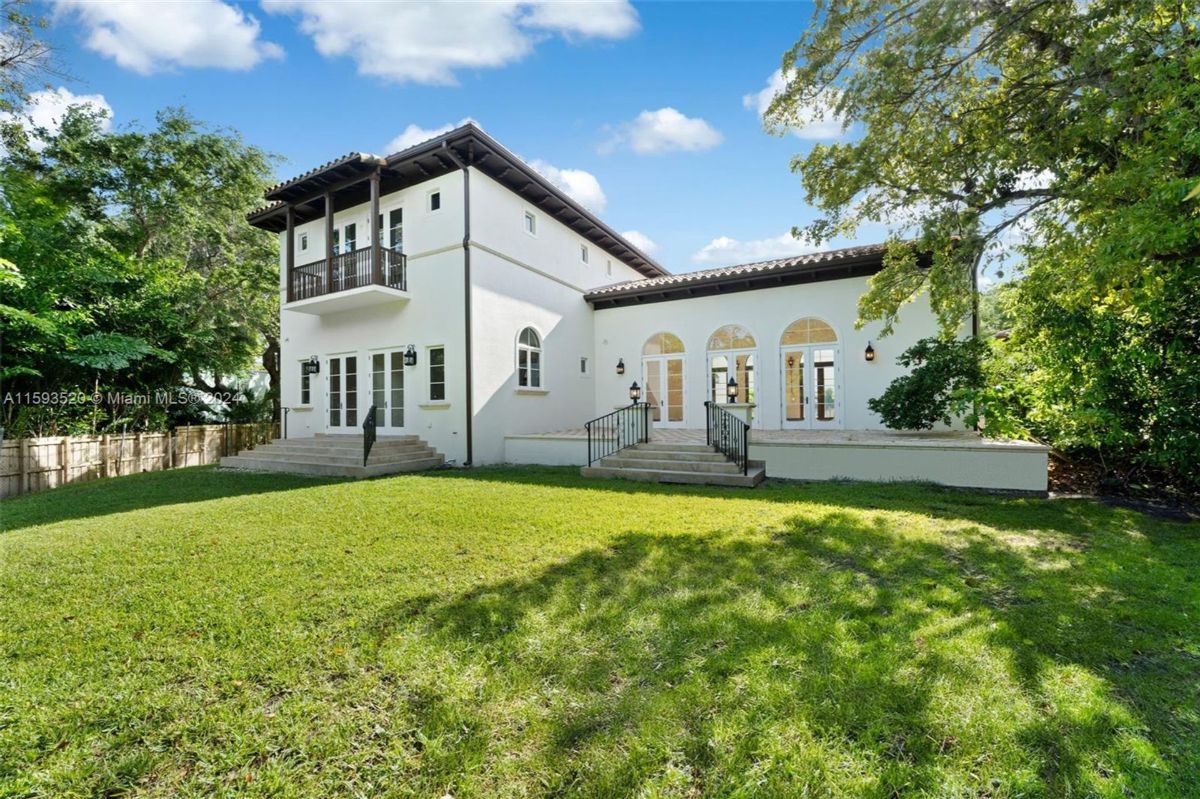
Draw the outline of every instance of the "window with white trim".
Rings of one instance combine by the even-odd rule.
[[[300,387],[299,394],[299,404],[303,406],[307,406],[311,404],[311,375],[305,371],[306,360],[301,363]]]
[[[580,244],[580,258],[582,263],[587,264],[589,261],[589,248],[585,245]]]
[[[307,233],[301,233],[299,238],[300,250],[303,251],[307,250],[308,246],[308,237]]]
[[[440,190],[436,190],[428,193],[428,207],[429,211],[434,212],[440,210],[441,206],[441,199]]]
[[[529,235],[536,236],[537,234],[537,218],[531,211],[524,211],[524,229]]]
[[[429,401],[441,402],[446,400],[445,377],[445,359],[444,346],[428,347],[429,381]]]
[[[522,330],[518,338],[517,351],[518,386],[524,388],[542,388],[542,344],[540,336],[531,326]]]

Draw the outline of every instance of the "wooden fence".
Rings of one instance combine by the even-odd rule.
[[[0,445],[0,498],[46,490],[72,483],[138,473],[214,463],[223,455],[229,455],[267,441],[278,434],[277,426],[261,424],[182,426],[170,432],[29,438],[3,441]]]

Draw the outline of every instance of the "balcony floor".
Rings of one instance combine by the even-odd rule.
[[[341,312],[397,302],[406,303],[411,299],[411,295],[406,291],[382,285],[366,285],[355,288],[294,301],[284,304],[283,310],[316,315]]]

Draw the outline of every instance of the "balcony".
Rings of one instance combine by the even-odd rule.
[[[333,313],[384,304],[408,301],[406,277],[406,259],[405,254],[388,249],[363,248],[292,268],[288,272],[286,310],[315,314]],[[379,253],[378,264],[373,256]]]

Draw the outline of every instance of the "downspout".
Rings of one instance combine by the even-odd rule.
[[[471,234],[470,219],[470,189],[469,168],[449,146],[447,142],[443,141],[441,147],[444,153],[462,170],[463,178],[464,208],[464,233],[462,242],[464,257],[464,303],[465,337],[464,355],[466,362],[465,378],[466,408],[466,456],[463,466],[471,466],[473,461],[473,373],[472,338],[471,258],[470,245]]]

